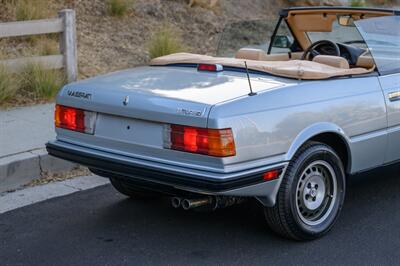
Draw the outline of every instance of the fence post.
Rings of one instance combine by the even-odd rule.
[[[64,25],[64,29],[61,37],[60,46],[61,53],[64,55],[64,65],[67,79],[68,83],[72,82],[77,80],[78,73],[77,54],[76,28],[75,11],[70,9],[64,9],[59,12],[59,16],[63,21]]]

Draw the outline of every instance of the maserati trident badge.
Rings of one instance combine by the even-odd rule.
[[[128,105],[129,101],[129,96],[125,96],[124,100],[123,101],[123,105],[126,106]]]

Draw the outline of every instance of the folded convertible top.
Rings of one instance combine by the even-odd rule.
[[[328,78],[344,76],[366,74],[372,72],[373,68],[369,69],[359,68],[343,69],[315,62],[304,60],[276,61],[264,61],[248,60],[233,58],[214,57],[205,55],[185,53],[178,53],[152,59],[149,65],[154,66],[162,66],[178,64],[220,64],[224,66],[238,68],[245,68],[244,61],[246,61],[249,69],[283,77],[308,80],[328,79]]]

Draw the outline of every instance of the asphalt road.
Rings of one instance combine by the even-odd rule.
[[[109,185],[59,198],[50,200],[0,215],[0,265],[163,265],[351,265],[400,265],[400,179],[398,175],[400,167],[396,166],[384,172],[378,171],[352,179],[349,186],[346,202],[342,215],[333,230],[325,237],[316,241],[303,243],[286,240],[276,236],[269,231],[263,221],[263,215],[256,202],[251,202],[212,213],[187,212],[173,209],[167,200],[137,201],[130,200],[120,195]]]

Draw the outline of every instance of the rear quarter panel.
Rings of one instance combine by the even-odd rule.
[[[348,78],[314,81],[304,81],[295,86],[290,86],[260,93],[256,96],[242,98],[218,104],[211,109],[207,125],[212,128],[233,128],[238,156],[223,159],[226,165],[242,164],[246,162],[255,166],[290,160],[299,147],[310,138],[320,133],[329,132],[334,132],[342,136],[348,143],[352,163],[350,172],[356,172],[383,164],[387,141],[386,130],[387,126],[386,107],[377,76]]]

